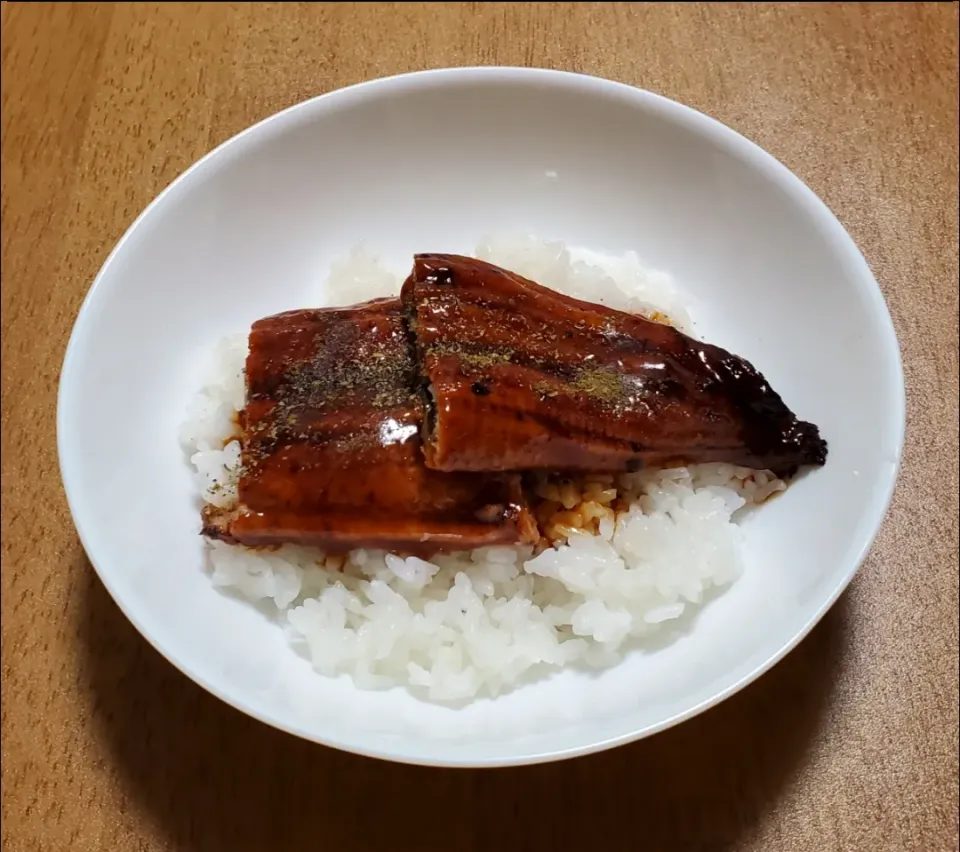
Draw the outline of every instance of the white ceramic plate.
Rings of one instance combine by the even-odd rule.
[[[735,692],[776,662],[808,632],[851,580],[882,520],[896,478],[904,428],[904,391],[897,342],[881,293],[859,251],[830,211],[787,168],[730,129],[682,105],[624,85],[560,72],[489,68],[427,72],[366,83],[297,105],[237,135],[197,163],[162,193],[133,224],[104,264],[80,312],[65,358],[60,385],[58,435],[62,475],[72,514],[88,555],[114,599],[143,635],[177,667],[217,696],[260,720],[314,741],[377,757],[439,765],[504,765],[567,757],[633,740],[688,718]],[[524,232],[615,254],[633,248],[654,267],[669,270],[689,295],[699,334],[752,360],[801,417],[818,423],[831,448],[828,464],[746,519],[746,575],[703,612],[687,635],[655,653],[638,653],[598,676],[569,672],[457,710],[418,702],[405,691],[368,692],[316,675],[257,610],[216,591],[204,571],[194,493],[176,434],[210,349],[218,339],[274,311],[312,304],[331,261],[362,240],[403,273],[415,251],[467,252],[487,232]]]

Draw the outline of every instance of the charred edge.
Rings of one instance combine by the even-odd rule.
[[[402,305],[402,313],[406,344],[412,368],[412,374],[410,380],[414,394],[421,400],[424,410],[424,416],[420,428],[420,436],[424,445],[433,443],[437,422],[436,403],[431,384],[424,368],[423,350],[419,342],[416,331],[417,327],[416,304],[412,303]]]
[[[747,450],[759,460],[769,459],[771,469],[778,477],[791,478],[800,467],[825,465],[828,445],[814,424],[799,420],[753,365],[741,357],[710,347],[703,347],[703,351],[709,354],[713,369],[720,380],[713,388],[733,401],[740,413],[743,424],[741,435]]]

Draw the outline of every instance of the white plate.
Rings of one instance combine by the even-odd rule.
[[[217,696],[258,719],[311,740],[377,757],[439,765],[503,765],[568,757],[640,738],[687,718],[732,694],[776,662],[807,633],[852,579],[882,520],[897,474],[904,427],[904,388],[897,343],[882,296],[860,252],[828,209],[787,168],[730,129],[686,107],[628,86],[560,72],[487,68],[434,71],[366,83],[297,105],[239,134],[201,160],[164,191],[133,224],[104,264],[79,314],[63,365],[58,412],[59,457],[69,505],[87,553],[114,599],[143,635],[177,667]],[[655,653],[637,653],[599,676],[568,672],[460,710],[420,703],[404,691],[368,692],[316,675],[257,610],[216,591],[203,569],[195,499],[176,433],[212,344],[264,314],[313,303],[332,259],[362,240],[402,273],[415,251],[467,252],[489,231],[525,231],[606,252],[636,250],[652,266],[671,271],[690,298],[699,334],[754,361],[800,417],[818,423],[831,448],[828,463],[745,520],[747,571],[731,590],[705,608],[689,633]]]

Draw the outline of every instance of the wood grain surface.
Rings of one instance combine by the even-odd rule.
[[[958,11],[956,3],[798,4],[100,4],[2,3],[2,821],[4,850],[464,850],[626,849],[944,852],[958,849]],[[908,434],[902,476],[880,538],[851,588],[806,641],[768,675],[717,709],[657,737],[595,757],[519,770],[441,771],[382,764],[307,744],[240,715],[180,675],[139,637],[99,584],[76,537],[60,486],[55,445],[55,395],[63,350],[82,297],[114,242],[153,196],[196,158],[249,124],[297,101],[357,81],[412,69],[465,64],[532,65],[594,73],[648,88],[712,114],[774,153],[826,200],[859,243],[884,289],[902,345],[908,392]]]

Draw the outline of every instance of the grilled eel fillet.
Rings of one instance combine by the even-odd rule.
[[[798,420],[752,364],[720,348],[694,340],[671,327],[563,295],[486,262],[456,255],[418,254],[401,294],[429,404],[423,449],[427,467],[441,471],[509,471],[539,469],[594,471],[622,471],[650,465],[726,462],[789,476],[800,466],[824,464],[828,448],[815,425]]]
[[[246,545],[266,545],[290,542],[319,546],[330,552],[366,547],[418,553],[537,541],[536,525],[524,504],[518,475],[443,474],[425,467],[420,435],[424,412],[399,300],[383,299],[344,309],[298,310],[262,319],[252,326],[246,365],[247,403],[241,417],[242,472],[239,483],[239,507],[226,511],[207,506],[204,512],[204,535]]]

